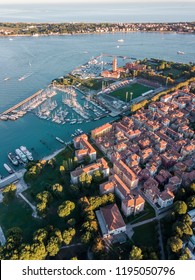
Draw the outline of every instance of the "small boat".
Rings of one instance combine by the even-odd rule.
[[[6,81],[10,80],[10,77],[6,77],[5,79],[4,77],[4,81]]]
[[[12,174],[13,172],[13,171],[9,165],[5,163],[4,166],[4,167],[8,172],[8,173]]]
[[[16,157],[10,152],[9,154],[8,152],[8,157],[12,164],[16,166],[19,164],[19,163]]]
[[[124,40],[123,39],[119,39],[118,42],[124,42]]]
[[[27,78],[31,76],[33,74],[31,73],[32,74],[27,74],[19,78],[18,81],[22,81]]]
[[[183,55],[186,54],[182,51],[177,51],[177,54]]]
[[[64,142],[61,138],[57,137],[56,136],[56,140],[63,144],[64,144]]]

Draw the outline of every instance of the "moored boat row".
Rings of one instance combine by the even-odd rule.
[[[15,150],[15,154],[11,152],[9,153],[8,154],[8,158],[10,161],[14,166],[18,166],[20,164],[24,164],[28,162],[29,161],[33,161],[33,157],[31,152],[24,146],[20,146],[20,148],[18,148]],[[14,173],[9,170],[11,169],[13,172],[12,168],[8,168],[10,166],[5,163],[4,166],[6,170],[10,173]]]

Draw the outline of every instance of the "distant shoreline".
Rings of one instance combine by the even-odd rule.
[[[122,23],[104,22],[96,23],[76,22],[72,23],[68,22],[58,23],[28,23],[14,22],[16,23],[8,22],[0,22],[0,37],[22,37],[27,36],[25,37],[33,36],[31,37],[48,36],[65,36],[69,35],[102,34],[130,33],[134,32],[138,32],[151,33],[151,32],[158,33],[172,33],[191,34],[195,34],[195,22],[178,22],[162,23],[164,22],[156,23],[149,22],[145,23],[130,23],[126,22]]]
[[[126,32],[120,31],[118,32],[107,32],[101,33],[97,32],[85,33],[78,33],[72,34],[68,33],[60,34],[38,34],[38,36],[31,35],[27,34],[20,34],[4,35],[0,34],[0,38],[9,38],[26,37],[38,38],[41,37],[50,37],[63,36],[61,37],[68,36],[72,36],[89,35],[98,35],[115,34],[120,34],[137,33],[149,33],[166,34],[174,34],[191,35],[195,35],[195,33],[184,32],[168,31],[130,31]]]

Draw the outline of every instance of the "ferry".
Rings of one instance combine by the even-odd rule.
[[[32,153],[28,150],[27,149],[25,146],[20,146],[20,149],[27,158],[29,161],[33,161]]]
[[[61,138],[57,137],[55,139],[61,143],[64,144],[64,142]]]
[[[20,149],[16,149],[15,151],[17,156],[18,155],[19,156],[23,163],[27,163],[28,161],[27,157]]]
[[[10,160],[13,165],[17,166],[19,163],[16,157],[10,152],[8,155],[9,160]]]
[[[7,171],[8,173],[12,174],[13,172],[13,171],[9,165],[5,163],[4,166],[4,167]]]

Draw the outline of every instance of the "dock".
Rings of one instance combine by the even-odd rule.
[[[42,89],[38,91],[34,94],[27,98],[15,105],[5,111],[1,113],[0,112],[0,116],[6,115],[13,112],[15,110],[19,108],[23,105],[30,101],[34,98],[40,95],[43,91],[43,89]]]

